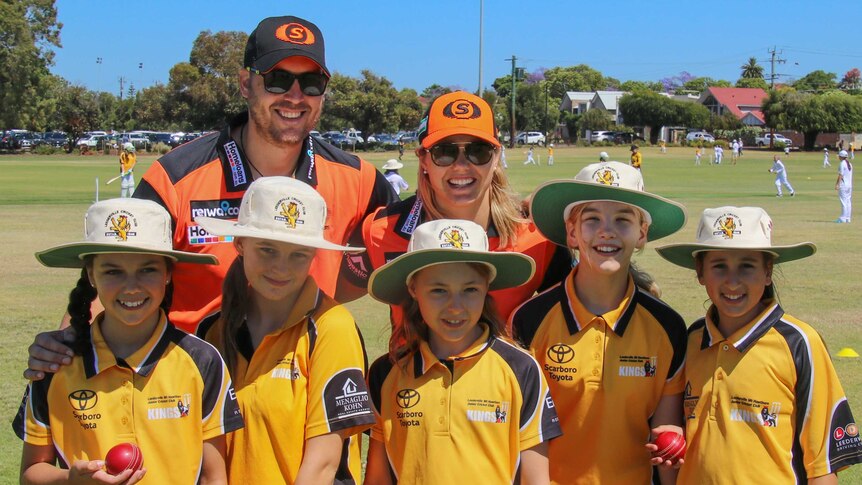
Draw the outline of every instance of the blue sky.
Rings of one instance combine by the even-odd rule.
[[[687,71],[694,75],[735,81],[748,57],[756,57],[769,73],[769,49],[776,45],[786,62],[775,67],[789,81],[817,69],[837,73],[839,79],[852,67],[862,67],[862,41],[856,25],[848,21],[859,7],[852,1],[725,1],[721,2],[617,1],[484,0],[483,86],[489,87],[494,79],[510,72],[512,54],[529,73],[543,67],[585,64],[619,80],[658,80]],[[479,0],[285,1],[258,0],[210,1],[152,0],[57,0],[58,18],[64,25],[52,72],[91,89],[118,92],[120,75],[139,88],[167,82],[169,69],[178,62],[187,61],[194,38],[202,31],[236,30],[248,33],[266,16],[296,15],[317,23],[326,38],[328,68],[353,77],[366,68],[391,80],[397,88],[411,87],[419,91],[432,84],[477,89],[479,76]]]

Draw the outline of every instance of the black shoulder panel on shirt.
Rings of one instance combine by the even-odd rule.
[[[656,298],[651,294],[636,287],[637,299],[637,303],[647,310],[659,323],[665,331],[671,343],[673,350],[673,356],[669,370],[668,378],[676,373],[684,363],[687,344],[687,331],[684,319],[674,310],[664,302]]]
[[[512,317],[512,329],[516,340],[526,348],[529,348],[536,333],[544,318],[556,304],[560,302],[565,293],[565,288],[561,284],[532,298],[516,309]]]
[[[810,412],[809,405],[811,401],[812,384],[814,376],[812,363],[810,359],[810,346],[801,330],[795,326],[780,319],[773,327],[784,339],[794,363],[796,378],[794,389],[795,419],[796,426],[794,430],[794,435],[792,449],[792,466],[797,477],[802,479],[796,483],[807,483],[807,478],[803,456],[803,450],[801,441],[802,425]]]
[[[523,400],[520,412],[520,424],[526,423],[531,417],[531,413],[537,411],[537,403],[541,398],[541,372],[535,360],[526,352],[503,340],[493,338],[490,350],[499,355],[508,365],[517,379]]]
[[[319,137],[314,137],[314,144],[315,152],[324,158],[333,162],[349,166],[358,170],[360,167],[360,161],[359,157],[346,152],[336,147],[329,143],[324,139]]]
[[[375,220],[388,217],[396,214],[401,215],[409,213],[416,201],[416,195],[400,200],[388,205],[381,210],[377,211],[374,217]]]
[[[202,339],[206,339],[207,334],[215,323],[220,319],[221,313],[222,312],[218,311],[206,317],[198,324],[195,334],[198,338]]]
[[[13,421],[13,429],[18,438],[25,439],[26,421],[26,410],[27,406],[32,406],[33,412],[33,417],[40,422],[49,425],[50,420],[48,398],[48,392],[53,378],[56,374],[46,372],[44,378],[39,381],[30,382],[26,388],[18,411]]]
[[[220,136],[220,132],[215,132],[200,137],[176,148],[172,150],[157,160],[161,165],[173,184],[176,184],[186,176],[195,170],[219,158],[217,147],[217,143]]]
[[[391,371],[393,366],[388,354],[385,354],[375,360],[372,364],[368,372],[368,386],[374,408],[379,414],[381,411],[381,390],[384,382]]]
[[[194,336],[177,329],[171,325],[167,330],[166,337],[178,347],[185,351],[192,359],[195,364],[204,383],[204,392],[202,398],[202,415],[207,416],[213,411],[220,398],[219,394],[222,386],[224,366],[220,354],[212,345]]]
[[[706,320],[705,317],[701,317],[690,325],[688,328],[687,333],[690,335],[696,331],[697,331],[704,328],[706,324]]]

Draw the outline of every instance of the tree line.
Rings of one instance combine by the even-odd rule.
[[[168,82],[136,91],[132,87],[124,93],[95,92],[50,73],[55,49],[62,47],[54,0],[8,0],[0,3],[0,106],[0,128],[23,128],[38,131],[62,130],[73,136],[88,130],[104,128],[118,130],[193,131],[215,129],[246,108],[237,85],[237,71],[242,62],[247,33],[202,31],[193,42],[188,60],[171,67]],[[628,127],[652,127],[654,143],[660,126],[682,126],[712,130],[739,128],[739,121],[731,115],[715,116],[700,104],[675,101],[658,93],[699,93],[709,87],[768,87],[761,68],[753,57],[740,67],[740,77],[736,82],[695,76],[685,72],[656,81],[619,81],[585,65],[541,68],[515,80],[515,125],[517,130],[553,131],[558,124],[565,124],[572,135],[586,130],[619,129],[607,114],[595,109],[579,115],[559,111],[560,104],[567,91],[619,90],[631,93],[620,99],[619,109]],[[334,73],[327,90],[325,108],[319,124],[320,131],[355,128],[366,134],[416,128],[424,111],[423,102],[457,88],[432,84],[421,92],[408,88],[397,90],[389,80],[367,69],[357,78]],[[773,128],[801,131],[810,146],[819,131],[862,132],[862,101],[859,69],[850,69],[839,82],[835,74],[816,70],[794,82],[771,91],[763,106],[767,124]],[[490,89],[481,94],[495,109],[497,125],[506,132],[511,125],[512,75],[495,78]]]

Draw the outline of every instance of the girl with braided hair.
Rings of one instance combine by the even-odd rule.
[[[12,427],[23,441],[21,483],[137,483],[146,475],[150,483],[225,483],[225,434],[243,426],[228,371],[216,348],[175,328],[166,318],[172,290],[170,283],[174,263],[217,264],[216,257],[171,250],[171,216],[158,204],[145,200],[122,198],[96,202],[85,214],[85,241],[62,245],[37,253],[36,258],[47,267],[81,268],[81,275],[69,298],[68,309],[75,332],[72,362],[28,387]],[[114,476],[107,471],[104,459],[111,448],[126,441],[139,446],[146,467],[139,470],[127,469]],[[90,304],[98,297],[105,310],[91,321]],[[172,446],[164,446],[165,438],[170,437]]]

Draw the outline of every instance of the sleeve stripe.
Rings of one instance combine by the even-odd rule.
[[[813,364],[810,341],[803,330],[786,320],[782,319],[774,325],[775,330],[781,334],[785,340],[794,363],[797,378],[795,383],[796,421],[797,425],[794,431],[793,443],[791,451],[791,463],[797,477],[807,477],[805,467],[801,440],[802,430],[806,428],[810,415],[812,396],[814,385],[814,379]],[[828,433],[823,438],[828,441],[829,437]],[[824,446],[829,446],[825,441]]]

